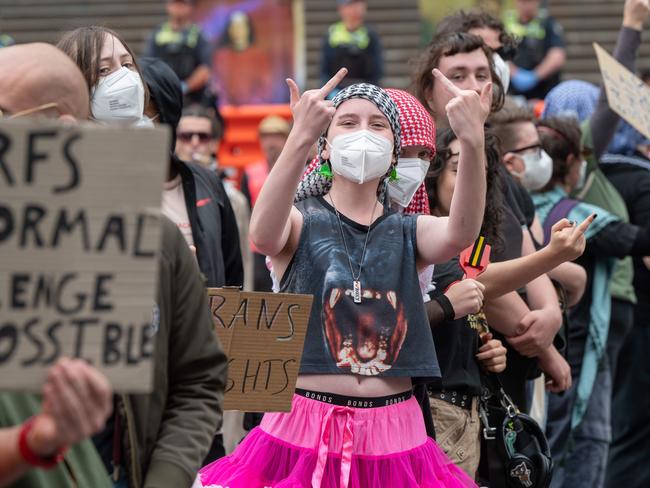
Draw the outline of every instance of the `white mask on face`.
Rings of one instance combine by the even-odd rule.
[[[585,185],[587,177],[587,161],[583,159],[581,162],[581,165],[579,174],[579,178],[575,189],[578,190],[582,189]]]
[[[425,178],[430,165],[430,161],[418,158],[399,158],[396,170],[398,179],[395,181],[389,181],[388,185],[389,197],[395,203],[404,208],[408,206],[417,190],[421,185]]]
[[[511,173],[520,179],[522,186],[531,191],[537,191],[544,187],[551,179],[553,172],[553,159],[542,149],[540,154],[534,153],[530,153],[520,156],[523,161],[526,169],[521,173],[513,172]]]
[[[144,109],[144,87],[141,79],[137,72],[132,71],[125,67],[121,68],[105,77],[101,78],[92,92],[91,101],[91,111],[93,118],[101,122],[110,123],[135,124],[142,120]]]
[[[331,149],[330,160],[333,171],[349,180],[362,184],[368,181],[385,175],[390,167],[393,153],[393,146],[390,141],[367,130],[361,130],[352,133],[339,135],[330,142]]]
[[[498,76],[501,81],[505,93],[507,93],[509,87],[510,81],[510,71],[508,65],[501,56],[497,53],[493,53],[493,61],[496,75]]]

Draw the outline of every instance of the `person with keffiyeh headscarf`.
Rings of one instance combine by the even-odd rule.
[[[259,428],[254,429],[233,454],[202,469],[196,486],[260,487],[265,486],[335,486],[355,488],[416,485],[421,486],[475,487],[473,481],[447,459],[435,442],[427,437],[420,409],[412,394],[412,377],[434,378],[440,374],[419,288],[416,269],[455,256],[477,237],[483,210],[485,185],[482,129],[492,98],[489,85],[481,95],[457,89],[446,78],[440,77],[453,94],[447,110],[458,131],[462,146],[458,177],[460,190],[447,220],[426,215],[413,216],[390,211],[381,203],[389,181],[398,176],[395,167],[400,153],[401,133],[397,105],[383,89],[367,84],[350,85],[329,102],[325,98],[346,74],[343,69],[320,90],[310,90],[301,96],[295,83],[289,79],[294,124],[286,145],[261,192],[251,220],[251,240],[263,252],[270,256],[283,292],[306,293],[314,296],[291,413],[266,413]],[[320,168],[301,181],[306,156],[315,140],[319,139]]]

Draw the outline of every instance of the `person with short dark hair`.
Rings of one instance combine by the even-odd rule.
[[[543,99],[550,90],[560,82],[560,73],[566,61],[565,42],[563,38],[563,30],[559,23],[550,16],[545,8],[541,8],[541,0],[515,0],[515,10],[507,11],[504,18],[504,23],[506,31],[520,40],[517,49],[517,53],[511,65],[511,93],[518,95],[522,95],[529,99]]]
[[[222,139],[224,135],[224,121],[213,108],[208,108],[194,104],[183,109],[182,116],[179,123],[176,135],[176,154],[181,160],[200,164],[215,172],[218,167],[216,157]]]
[[[365,24],[365,20],[368,4],[366,0],[337,0],[338,12],[341,20],[331,25],[323,41],[321,54],[320,77],[323,84],[340,69],[344,67],[349,70],[348,76],[341,83],[339,89],[355,83],[364,82],[379,84],[383,74],[383,57],[381,43],[379,36],[373,28]]]
[[[493,51],[493,58],[495,70],[502,83],[504,92],[508,91],[510,84],[510,68],[506,61],[511,61],[516,52],[515,39],[506,32],[503,22],[498,18],[483,10],[475,10],[467,11],[461,10],[446,17],[437,25],[436,36],[438,38],[461,32],[468,33],[482,38],[484,43]]]
[[[193,23],[191,19],[195,0],[166,0],[166,10],[169,18],[152,33],[147,41],[145,56],[161,59],[171,67],[181,81],[181,86],[184,96],[189,103],[206,103],[210,97],[206,93],[210,76],[210,69],[212,52],[209,44],[204,38],[199,26]]]
[[[220,167],[217,157],[217,153],[224,134],[224,119],[213,109],[194,104],[184,109],[178,125],[176,136],[176,155],[183,161],[199,164],[216,173],[221,179],[234,213],[239,234],[239,241],[244,272],[244,289],[253,290],[253,269],[252,256],[248,240],[248,227],[250,219],[250,205],[244,194],[236,188],[227,177],[227,168]]]
[[[551,348],[554,336],[562,324],[562,318],[554,288],[546,276],[542,275],[527,285],[530,307],[514,292],[493,301],[486,309],[487,318],[503,331],[507,331],[511,322],[519,325],[519,333],[510,335],[505,343],[509,349],[509,362],[505,372],[502,376],[506,392],[523,411],[527,411],[529,402],[526,392],[526,382],[537,370],[537,356],[541,359],[547,372],[555,378],[562,378],[561,383],[565,383],[569,374],[568,364],[556,360],[559,355]],[[452,81],[458,88],[479,92],[490,82],[494,84],[491,112],[496,114],[503,106],[505,98],[500,77],[496,73],[492,52],[480,36],[462,32],[436,36],[421,56],[415,77],[415,88],[418,99],[429,107],[438,128],[449,126],[446,110],[445,88],[434,77],[432,71],[435,67]],[[492,254],[493,261],[507,261],[534,252],[534,245],[529,233],[521,230],[527,223],[517,199],[517,186],[514,181],[508,182],[509,175],[504,174],[506,185],[503,225],[502,232],[505,238],[505,244],[501,250]],[[522,314],[511,313],[515,306]]]

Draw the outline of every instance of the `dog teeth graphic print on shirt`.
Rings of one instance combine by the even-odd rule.
[[[323,322],[329,350],[338,367],[354,374],[373,376],[383,373],[390,369],[397,359],[407,333],[407,324],[402,303],[398,303],[397,295],[394,291],[382,292],[366,289],[363,293],[363,302],[359,304],[353,302],[353,290],[336,288],[325,294],[329,297],[323,308],[324,317]]]
[[[405,216],[388,210],[368,228],[340,215],[350,260],[341,238],[341,231],[334,208],[322,197],[312,197],[295,204],[304,217],[300,243],[291,263],[282,280],[280,291],[285,292],[310,294],[314,296],[299,374],[353,374],[367,376],[395,376],[435,378],[440,374],[432,338],[421,295],[416,266],[416,216]],[[361,287],[361,303],[355,303],[351,269],[358,270],[366,236],[368,237],[365,259],[359,279]]]

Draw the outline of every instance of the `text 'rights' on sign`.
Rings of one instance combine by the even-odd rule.
[[[313,299],[312,295],[242,292],[235,288],[210,288],[208,292],[215,329],[229,360],[229,375],[226,387],[224,409],[253,412],[290,411],[303,349],[305,336]]]

